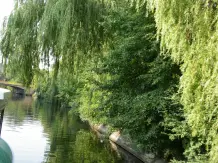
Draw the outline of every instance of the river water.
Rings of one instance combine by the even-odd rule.
[[[2,131],[2,137],[10,146],[13,152],[14,158],[14,163],[127,163],[140,163],[140,161],[119,148],[113,148],[108,139],[100,140],[95,133],[91,130],[87,124],[83,122],[66,108],[59,108],[53,105],[33,100],[30,96],[24,98],[16,98],[9,100],[5,110]]]

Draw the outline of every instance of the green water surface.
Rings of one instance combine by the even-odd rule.
[[[51,103],[47,103],[34,100],[30,97],[23,98],[15,98],[9,101],[5,111],[2,132],[2,137],[9,145],[13,151],[14,163],[104,163],[141,162],[130,155],[121,153],[111,148],[110,142],[106,140],[100,140],[95,133],[91,130],[87,124],[81,121],[79,117],[74,115],[69,108],[61,107],[57,107],[57,104],[53,105]]]

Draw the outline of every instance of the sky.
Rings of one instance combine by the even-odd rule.
[[[5,16],[9,16],[9,15],[13,9],[14,1],[12,0],[0,0],[0,27],[2,27],[2,24]]]

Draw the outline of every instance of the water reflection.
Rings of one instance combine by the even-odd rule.
[[[79,118],[73,115],[68,115],[68,109],[64,108],[54,114],[48,111],[42,113],[40,118],[44,122],[43,125],[47,130],[45,131],[49,134],[50,144],[48,149],[45,153],[45,157],[44,162],[49,163],[66,163],[70,162],[77,163],[84,163],[82,162],[91,163],[99,162],[104,163],[109,163],[109,162],[113,163],[121,161],[110,148],[110,147],[105,144],[100,143],[99,139],[95,135],[95,134],[90,131],[87,124],[81,122]]]
[[[6,106],[4,121],[3,123],[2,136],[10,145],[14,153],[14,163],[111,163],[134,162],[140,162],[136,160],[128,158],[126,161],[122,160],[110,146],[110,142],[101,143],[95,134],[89,129],[88,125],[84,123],[76,116],[68,113],[70,111],[66,108],[57,107],[58,105],[54,105],[37,101],[35,101],[30,97],[23,98],[9,101],[7,108]]]
[[[5,112],[2,131],[2,138],[6,140],[11,147],[12,150],[14,154],[14,163],[39,163],[43,161],[44,153],[44,148],[48,142],[48,140],[47,136],[43,134],[43,127],[40,121],[35,118],[34,117],[38,114],[33,111],[34,110],[32,106],[32,99],[30,98],[26,98],[22,100],[13,101],[9,101],[9,102],[5,110]]]

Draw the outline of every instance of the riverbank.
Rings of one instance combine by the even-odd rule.
[[[167,163],[167,161],[156,155],[156,154],[145,151],[138,147],[138,144],[134,143],[134,142],[131,138],[130,140],[130,135],[127,135],[123,133],[118,130],[117,131],[109,126],[108,125],[100,124],[98,125],[93,123],[93,121],[87,118],[84,118],[81,114],[80,112],[76,112],[77,114],[82,120],[83,121],[87,122],[92,130],[96,132],[100,137],[101,138],[108,139],[108,140],[121,148],[131,155],[132,155],[140,160],[145,163]],[[38,94],[34,94],[33,97],[38,98]],[[72,113],[74,114],[75,113],[71,107],[70,108],[72,109]]]
[[[152,153],[150,153],[143,151],[137,147],[137,145],[133,143],[133,142],[128,135],[125,135],[123,134],[119,131],[114,131],[116,132],[110,131],[110,130],[108,126],[102,124],[98,125],[89,123],[92,129],[97,132],[97,133],[102,135],[107,138],[118,146],[122,148],[126,151],[133,155],[145,163],[167,163],[166,161],[160,158],[159,158]]]

